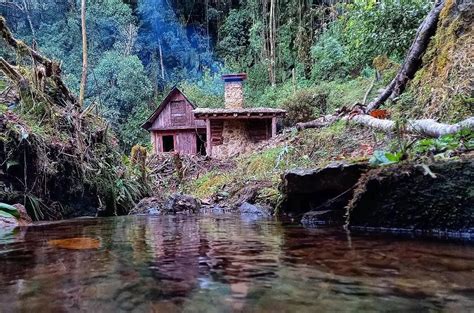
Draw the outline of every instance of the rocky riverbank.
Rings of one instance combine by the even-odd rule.
[[[427,162],[408,162],[375,168],[371,168],[363,164],[333,164],[325,168],[306,171],[290,171],[283,175],[281,190],[285,197],[281,211],[308,225],[343,225],[349,228],[386,231],[391,229],[395,231],[434,232],[474,234],[474,159],[468,156],[459,159]]]

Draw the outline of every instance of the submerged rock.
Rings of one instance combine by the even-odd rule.
[[[339,226],[345,224],[345,217],[346,209],[335,209],[333,210],[310,211],[304,214],[301,220],[301,223],[306,226],[316,226],[320,225],[327,226]]]
[[[185,213],[198,213],[201,207],[201,201],[195,197],[189,195],[177,194],[172,194],[165,203],[163,207],[163,211],[168,214]]]
[[[168,214],[187,213],[185,214],[194,213],[198,213],[201,207],[201,203],[199,199],[189,195],[177,194],[172,194],[168,199],[164,200],[160,198],[156,197],[150,197],[142,199],[129,214],[133,214],[158,215]]]
[[[333,163],[324,168],[309,170],[294,170],[286,172],[283,176],[280,188],[285,197],[281,205],[281,212],[291,215],[296,215],[303,214],[310,211],[325,211],[336,210],[343,215],[342,209],[347,205],[352,197],[353,192],[353,188],[363,173],[368,170],[368,165],[364,163],[351,164]],[[307,219],[311,216],[320,216],[321,219],[324,214],[308,214]],[[340,220],[340,217],[333,219]]]
[[[251,204],[247,202],[245,202],[241,204],[239,208],[239,212],[243,215],[247,215],[266,216],[270,216],[271,214],[270,215],[271,208],[262,206],[257,204]]]
[[[405,229],[416,230],[432,230],[470,232],[474,231],[474,159],[436,162],[429,164],[400,164],[372,170],[362,177],[356,187],[354,197],[349,206],[348,225],[356,227]]]
[[[131,214],[137,214],[156,215],[160,215],[162,210],[162,206],[163,200],[159,198],[155,197],[149,197],[141,200],[130,213]]]

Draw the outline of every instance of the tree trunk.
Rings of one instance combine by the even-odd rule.
[[[412,133],[416,133],[430,137],[438,137],[443,135],[456,133],[465,128],[474,130],[474,117],[471,117],[455,124],[448,124],[440,123],[432,119],[409,120],[405,127],[405,131]],[[396,130],[396,122],[390,120],[378,119],[368,115],[356,115],[350,119],[350,121],[386,132],[391,132]]]
[[[270,82],[273,87],[276,85],[276,51],[275,53],[276,47],[276,13],[275,15],[276,9],[276,0],[270,0],[270,4],[269,25],[269,33],[270,67]]]
[[[320,128],[328,126],[339,120],[346,120],[358,124],[386,132],[391,132],[395,131],[397,126],[395,121],[383,119],[379,119],[365,114],[361,114],[350,117],[351,116],[340,117],[333,115],[327,115],[306,123],[299,123],[295,126],[300,130],[311,128]],[[465,128],[474,130],[474,117],[471,117],[455,124],[448,124],[440,123],[432,119],[410,120],[407,123],[404,130],[410,133],[417,133],[429,137],[438,137],[443,135],[456,133]]]
[[[159,41],[159,51],[160,61],[161,77],[164,82],[165,79],[165,71],[163,57],[162,50],[161,41]]]
[[[82,39],[82,52],[83,56],[82,73],[80,86],[79,105],[82,108],[84,100],[87,81],[87,69],[88,65],[87,56],[87,44],[86,21],[86,0],[81,0],[81,17]]]
[[[401,67],[396,76],[380,95],[367,106],[366,112],[370,112],[371,110],[376,109],[386,101],[389,97],[394,98],[400,95],[403,91],[408,81],[413,78],[420,66],[422,57],[432,37],[436,31],[438,19],[445,2],[444,0],[437,0],[433,7],[418,29],[414,40]]]

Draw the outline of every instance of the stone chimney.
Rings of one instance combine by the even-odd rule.
[[[243,81],[248,77],[245,73],[241,73],[237,74],[232,74],[222,75],[222,79],[224,80],[225,84],[225,109],[239,109],[244,107],[243,85]]]

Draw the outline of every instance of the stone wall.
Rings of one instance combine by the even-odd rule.
[[[226,82],[225,85],[225,107],[229,109],[234,109],[243,108],[244,104],[243,89],[242,82],[240,81],[236,81],[234,82]]]
[[[251,151],[254,147],[254,145],[249,137],[247,129],[245,120],[225,120],[223,128],[223,144],[212,147],[212,156],[221,159],[235,156],[239,154]]]

